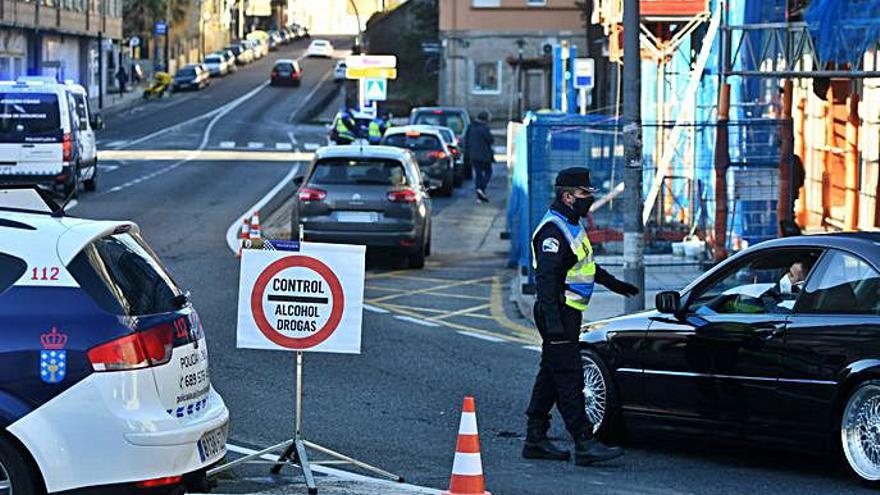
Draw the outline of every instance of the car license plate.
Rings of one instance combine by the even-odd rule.
[[[376,214],[372,212],[337,212],[337,220],[340,222],[363,223],[368,223],[376,221]]]
[[[204,434],[198,442],[198,448],[201,461],[204,462],[220,457],[226,452],[226,445],[228,425],[224,425]]]

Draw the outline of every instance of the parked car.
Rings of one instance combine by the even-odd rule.
[[[416,158],[425,181],[429,188],[438,191],[440,195],[451,196],[454,188],[455,179],[454,158],[441,136],[437,128],[429,126],[402,126],[387,129],[382,140],[381,144],[410,150]]]
[[[0,371],[0,409],[4,434],[0,436],[0,471],[6,493],[182,493],[186,483],[204,485],[206,470],[225,456],[229,414],[222,398],[211,386],[205,333],[198,314],[188,297],[144,240],[136,224],[124,221],[97,221],[67,217],[45,191],[33,186],[4,187],[0,191],[0,324],[4,363],[17,364]]]
[[[338,60],[335,66],[334,71],[334,82],[343,82],[347,79],[346,75],[347,65],[345,60]]]
[[[581,332],[582,360],[586,383],[587,411],[601,438],[612,438],[623,426],[705,433],[714,438],[734,437],[753,441],[757,445],[775,445],[810,452],[837,452],[857,478],[872,485],[880,484],[880,457],[876,457],[875,425],[880,418],[880,242],[879,233],[848,233],[789,237],[761,243],[730,257],[679,291],[659,292],[654,310],[586,324]]]
[[[465,138],[470,121],[467,110],[457,107],[416,107],[411,111],[409,123],[416,125],[433,125],[451,128],[459,142],[459,149],[464,151],[465,147]],[[471,167],[463,161],[464,169],[462,174],[464,178],[470,179],[472,175]]]
[[[211,77],[221,77],[227,75],[229,72],[229,66],[225,58],[220,54],[212,54],[205,56],[204,65],[207,69]]]
[[[226,65],[228,73],[233,73],[237,72],[238,68],[236,64],[236,59],[235,55],[232,50],[230,50],[225,48],[213,53],[222,57]]]
[[[173,80],[172,87],[173,91],[190,90],[199,90],[207,87],[210,83],[210,76],[207,70],[200,64],[188,64],[179,69],[175,75]]]
[[[37,183],[67,195],[76,195],[82,183],[88,191],[96,188],[97,169],[96,162],[83,164],[83,146],[81,142],[84,136],[79,130],[80,121],[77,115],[75,93],[67,86],[50,80],[46,81],[23,79],[15,82],[9,81],[0,81],[0,183]],[[93,124],[98,125],[97,117]]]
[[[334,55],[334,49],[332,45],[328,40],[320,39],[315,39],[310,44],[306,53],[306,57],[313,57],[332,58]]]
[[[236,43],[226,47],[226,49],[232,51],[235,57],[236,65],[245,65],[251,63],[254,59],[253,52],[245,45],[241,43]]]
[[[449,127],[433,126],[438,130],[441,137],[444,141],[454,160],[455,174],[455,186],[457,187],[461,185],[464,177],[464,161],[463,150],[461,150],[460,144],[458,139],[454,132]]]
[[[295,221],[303,226],[305,240],[324,242],[361,244],[371,248],[401,253],[405,255],[411,268],[422,268],[431,246],[431,201],[422,183],[418,165],[413,154],[407,150],[383,146],[332,146],[319,149],[300,183],[295,202]]]
[[[299,64],[296,60],[290,59],[277,59],[272,69],[270,83],[272,85],[292,85],[296,87],[300,86],[301,82],[301,69]]]

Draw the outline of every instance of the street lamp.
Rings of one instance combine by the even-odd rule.
[[[212,16],[210,12],[203,12],[201,18],[200,28],[201,48],[201,61],[205,61],[204,60],[206,53],[205,45],[206,41],[205,24],[210,21]]]
[[[353,9],[356,17],[357,27],[357,35],[355,41],[355,47],[358,47],[358,52],[362,51],[361,46],[362,46],[361,39],[361,24],[359,12],[355,0],[348,0]]]

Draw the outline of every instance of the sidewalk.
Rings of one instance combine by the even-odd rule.
[[[105,94],[103,100],[103,107],[98,109],[98,99],[94,98],[90,99],[91,108],[95,111],[100,111],[106,115],[120,112],[135,106],[143,100],[143,86],[129,87],[127,92],[123,94],[117,92]]]

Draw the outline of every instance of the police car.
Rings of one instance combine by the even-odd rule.
[[[3,186],[0,190],[0,418],[4,431],[0,436],[0,485],[19,495],[73,491],[77,493],[125,493],[143,490],[179,490],[182,485],[203,482],[206,469],[224,457],[229,415],[223,400],[211,386],[205,337],[197,312],[131,222],[86,220],[67,217],[47,192],[33,186]]]
[[[66,85],[42,80],[22,80],[16,82],[0,81],[0,182],[38,183],[60,190],[66,195],[76,193],[82,183],[88,191],[96,188],[97,171],[96,163],[82,163],[82,147],[74,93]]]

